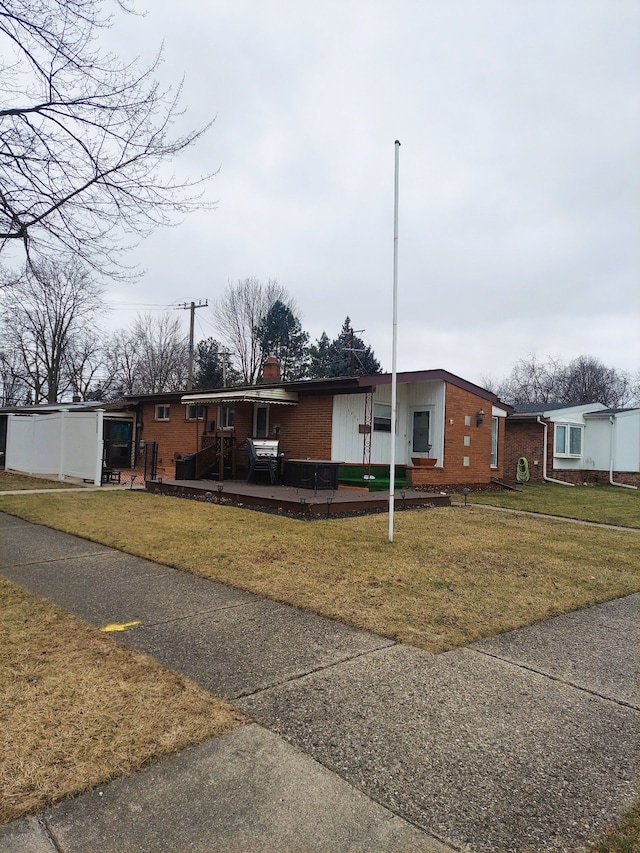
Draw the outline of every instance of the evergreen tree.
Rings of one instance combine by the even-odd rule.
[[[239,380],[239,374],[232,366],[230,360],[230,354],[224,350],[222,345],[212,337],[199,341],[196,347],[195,358],[196,369],[194,379],[194,387],[199,390],[221,388],[237,384]]]
[[[303,378],[308,372],[308,347],[309,334],[303,331],[299,318],[295,316],[291,308],[280,300],[276,301],[255,329],[256,338],[262,351],[263,360],[271,355],[279,361],[282,381],[289,381]]]
[[[328,336],[324,330],[321,336],[314,344],[310,345],[308,350],[309,360],[309,376],[312,378],[323,378],[329,375],[328,371],[331,356],[330,349],[331,344]]]
[[[337,338],[327,345],[328,338],[325,332],[310,350],[313,374],[316,378],[375,374],[381,372],[381,367],[372,350],[354,331],[349,317],[347,317]]]

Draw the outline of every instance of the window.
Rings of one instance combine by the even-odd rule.
[[[268,438],[268,406],[255,404],[254,407],[254,438]]]
[[[582,455],[582,426],[566,424],[555,424],[554,451],[554,456],[579,457]]]
[[[384,403],[375,403],[374,407],[373,430],[380,432],[391,432],[391,405]]]
[[[168,421],[170,418],[170,405],[156,405],[155,410],[155,419],[159,421]]]
[[[491,452],[490,463],[491,467],[496,468],[498,465],[498,445],[499,423],[499,417],[492,417],[491,430]]]
[[[192,404],[188,404],[185,408],[186,408],[186,420],[202,420],[204,416],[204,407],[201,405]]]
[[[219,412],[219,423],[221,429],[226,429],[233,428],[234,424],[235,412],[233,405],[221,405]]]

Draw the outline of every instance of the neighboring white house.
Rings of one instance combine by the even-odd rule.
[[[607,470],[611,467],[614,472],[640,472],[640,408],[630,409],[604,409],[588,412],[584,414],[585,428],[584,467],[588,469]]]
[[[527,458],[532,478],[541,480],[558,479],[569,482],[591,480],[597,482],[612,482],[623,485],[640,485],[640,409],[611,409],[598,402],[574,405],[546,404],[538,405],[515,405],[513,413],[507,418],[506,435],[507,476],[515,476],[517,458]]]

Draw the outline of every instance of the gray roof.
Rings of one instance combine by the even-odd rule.
[[[593,404],[597,405],[599,401],[591,401],[571,404],[556,402],[538,403],[513,404],[514,414],[518,415],[541,415],[546,412]]]

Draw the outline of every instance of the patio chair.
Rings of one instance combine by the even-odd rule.
[[[247,448],[249,459],[249,467],[247,483],[254,483],[256,472],[263,471],[269,471],[270,484],[274,485],[278,483],[279,479],[279,467],[278,442],[262,440],[256,443],[251,439],[247,439]]]

